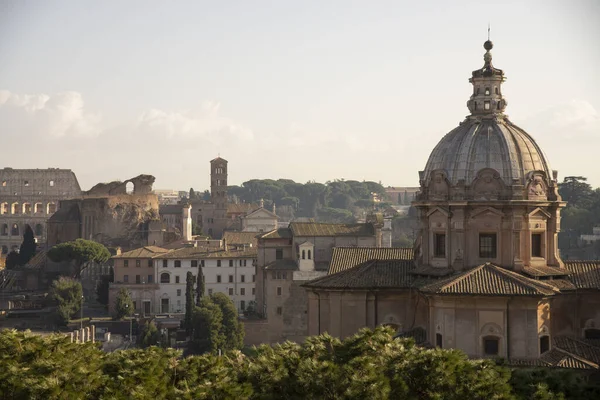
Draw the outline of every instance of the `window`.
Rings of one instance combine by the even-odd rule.
[[[276,277],[276,273],[274,270],[272,273],[272,278],[273,280],[278,279]]]
[[[136,267],[141,267],[141,260],[136,260]]]
[[[496,337],[484,337],[483,340],[484,354],[488,356],[495,356],[499,354],[499,339]]]
[[[49,181],[49,186],[52,187],[54,186],[54,181],[52,180]]]
[[[256,280],[256,278],[254,274],[252,276],[252,282],[255,282]]]
[[[479,234],[479,258],[496,258],[497,251],[497,239],[496,234]]]
[[[136,284],[140,284],[141,282],[141,277],[140,275],[136,275]]]
[[[19,236],[19,226],[17,224],[13,224],[11,230],[11,236]]]
[[[213,289],[208,289],[208,294],[210,297],[213,293]]]
[[[180,268],[181,266],[181,260],[175,260],[174,265],[175,268]]]
[[[282,276],[281,271],[277,271],[276,274],[276,279],[278,279],[278,280],[282,278]]]
[[[124,267],[128,267],[129,265],[129,260],[124,260]]]
[[[180,283],[180,276],[175,276],[175,283]]]
[[[540,340],[540,354],[542,354],[550,350],[550,343],[549,336],[545,335],[546,336],[541,336],[539,340]]]
[[[234,265],[233,264],[234,260],[229,260],[229,267],[233,267]]]
[[[245,281],[245,275],[242,274],[240,277],[240,282],[244,283]]]
[[[477,102],[474,102],[474,110],[477,110]]]
[[[7,236],[8,234],[8,226],[7,224],[3,224],[1,230],[0,234],[3,236]]]
[[[153,283],[153,275],[151,274],[150,273],[147,277],[147,282],[149,283]]]
[[[252,288],[252,295],[255,295],[255,288]]]
[[[240,288],[240,295],[244,296],[245,294],[245,288]]]
[[[200,262],[201,267],[204,267],[205,266],[205,262],[206,261],[202,260]]]
[[[234,280],[233,277],[234,279],[233,275],[230,274],[228,277],[228,281],[229,283],[233,283]]]
[[[478,86],[476,89],[476,95],[479,95],[480,92],[480,88]]]
[[[217,260],[217,267],[221,267],[221,260]]]
[[[217,283],[221,283],[221,275],[217,275],[216,277],[217,281]]]
[[[498,101],[497,104],[497,110],[501,110],[501,101]]]
[[[129,278],[128,275],[124,275],[123,278],[124,283],[128,283],[129,282]]]
[[[490,89],[491,88],[487,87],[485,89],[485,95],[488,96],[490,95]]]
[[[303,260],[306,259],[305,255],[306,257],[305,250],[302,250],[301,255],[302,253],[302,257],[301,257]]]
[[[439,257],[444,258],[446,255],[445,249],[446,239],[446,235],[444,234],[435,233],[434,236],[434,257]]]
[[[307,257],[310,261],[311,257],[311,251],[310,248],[307,252],[308,256]]]
[[[490,103],[489,101],[485,101],[484,104],[484,109],[486,110],[490,110]]]
[[[240,307],[242,311],[245,310],[245,301],[242,300],[240,303]]]
[[[233,288],[229,288],[228,291],[229,295],[232,296],[233,296]]]
[[[542,257],[542,234],[538,233],[534,233],[533,235],[532,233],[532,243],[531,252],[532,257]]]
[[[153,263],[152,260],[147,260],[147,266],[149,267],[153,267]]]
[[[198,267],[198,260],[191,260],[191,267],[195,268]]]
[[[162,273],[160,277],[160,282],[163,283],[170,283],[170,275],[167,273]]]
[[[162,265],[163,263],[163,268],[167,268],[168,266],[168,260],[163,260]]]
[[[498,95],[499,93],[498,87],[494,87],[495,94]]]
[[[181,296],[181,289],[177,289],[177,296]]]
[[[276,249],[276,260],[279,260],[283,259],[283,249]]]
[[[247,260],[243,260],[243,266],[246,267],[247,265]]]
[[[240,268],[242,265],[242,261],[240,258],[239,263]]]
[[[277,315],[282,315],[282,307],[277,307],[276,310]]]
[[[440,333],[436,333],[436,347],[443,348],[443,338],[441,334]]]
[[[282,289],[281,287],[277,287],[277,295],[280,296],[282,295]]]

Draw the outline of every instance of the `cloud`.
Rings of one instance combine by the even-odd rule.
[[[570,101],[554,105],[546,109],[532,115],[524,120],[527,124],[535,129],[531,132],[539,132],[539,134],[550,134],[558,138],[572,139],[592,136],[596,136],[600,128],[600,117],[598,112],[590,102],[583,100],[575,99]]]

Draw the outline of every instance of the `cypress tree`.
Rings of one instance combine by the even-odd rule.
[[[23,237],[23,241],[20,247],[19,257],[19,261],[20,265],[25,265],[35,255],[36,249],[36,244],[34,235],[33,231],[29,225],[27,225],[24,232]]]
[[[199,272],[197,276],[197,280],[196,299],[196,305],[199,305],[200,303],[201,298],[205,295],[205,285],[203,272],[202,265],[200,265],[199,268]]]
[[[193,323],[192,323],[194,307],[194,278],[192,272],[188,270],[186,277],[186,303],[184,324],[187,336],[191,335],[193,328]]]

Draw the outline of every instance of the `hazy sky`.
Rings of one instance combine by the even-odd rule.
[[[585,175],[593,186],[600,186],[600,0],[526,1],[246,1],[0,1],[0,167],[27,168],[61,167],[74,170],[84,190],[101,181],[123,180],[145,172],[156,176],[155,188],[208,189],[208,161],[219,154],[229,160],[230,185],[254,178],[287,178],[302,182],[331,180],[337,178],[382,181],[383,185],[414,186],[436,142],[469,114],[465,104],[471,93],[470,72],[482,66],[488,21],[492,27],[494,66],[504,69],[508,79],[503,87],[511,120],[529,132],[543,148],[560,180],[566,175]]]

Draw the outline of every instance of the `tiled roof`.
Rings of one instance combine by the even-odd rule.
[[[411,271],[412,274],[417,275],[432,277],[443,277],[451,274],[455,271],[451,268],[439,267],[425,266],[421,266]]]
[[[169,250],[156,246],[145,246],[140,248],[129,251],[116,256],[111,257],[114,259],[131,258],[152,258],[158,255],[168,252]]]
[[[223,235],[223,240],[225,240],[228,245],[237,245],[250,244],[254,247],[258,246],[257,245],[257,236],[260,234],[257,232],[246,232],[226,231]]]
[[[565,336],[557,336],[553,338],[553,345],[558,348],[572,355],[590,362],[596,364],[596,369],[600,362],[600,347],[591,344],[583,339],[576,338]]]
[[[263,234],[263,235],[259,236],[258,239],[291,239],[292,237],[292,231],[288,228],[279,228]]]
[[[559,276],[565,276],[571,274],[571,272],[565,269],[561,268],[546,266],[541,267],[524,267],[523,272],[527,275],[534,277]]]
[[[370,236],[374,236],[375,232],[373,225],[369,223],[343,224],[301,222],[292,222],[289,227],[292,231],[294,236]]]
[[[576,287],[572,282],[567,279],[552,279],[550,280],[546,280],[542,281],[555,287],[561,291],[565,291],[574,290],[576,289]]]
[[[26,263],[21,269],[36,270],[42,269],[45,265],[47,258],[47,252],[43,251],[39,252]]]
[[[257,250],[254,248],[240,251],[234,250],[226,251],[218,249],[217,250],[203,247],[185,247],[167,252],[159,255],[155,258],[162,259],[216,259],[249,258],[256,258],[257,254]]]
[[[364,289],[407,288],[412,286],[414,279],[408,272],[415,267],[412,260],[371,260],[358,265],[352,268],[344,270],[335,274],[328,275],[311,281],[302,286],[312,288],[351,289]]]
[[[328,272],[328,274],[333,274],[356,266],[369,260],[413,260],[413,248],[387,248],[365,247],[337,247],[333,249],[331,261]]]
[[[600,261],[565,261],[565,268],[573,274],[569,277],[578,289],[600,289]]]
[[[258,205],[251,203],[230,203],[228,204],[227,205],[227,214],[247,214],[252,212],[258,209],[259,207]]]
[[[277,260],[266,265],[264,268],[268,270],[297,270],[298,266],[296,262],[292,260],[288,260],[285,259],[281,260]]]
[[[426,285],[421,289],[425,292],[440,294],[458,294],[481,295],[502,295],[545,296],[552,295],[559,290],[544,281],[538,281],[531,279],[512,271],[507,270],[489,263],[487,263],[473,269],[458,274],[452,277],[448,278]]]

